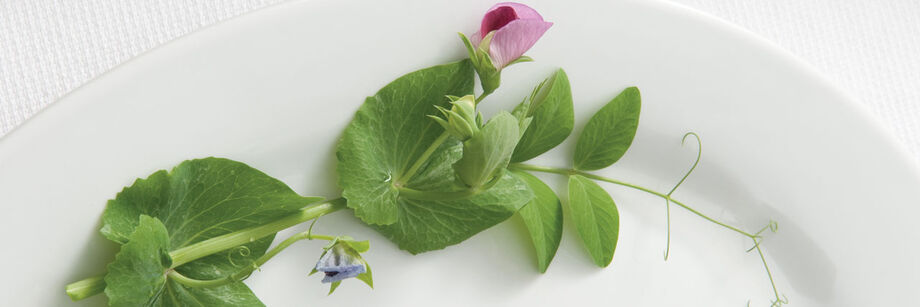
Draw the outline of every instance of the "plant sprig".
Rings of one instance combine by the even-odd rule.
[[[575,123],[571,84],[561,68],[534,88],[511,112],[502,111],[486,119],[477,109],[501,84],[501,71],[512,64],[532,61],[517,42],[502,49],[489,45],[507,43],[516,33],[495,28],[471,39],[460,35],[470,58],[409,72],[386,85],[362,103],[336,146],[337,180],[343,196],[330,200],[298,195],[282,182],[240,162],[217,158],[187,160],[169,171],[163,170],[136,181],[109,201],[103,213],[101,235],[122,246],[105,274],[68,284],[65,291],[74,301],[105,292],[111,306],[164,305],[259,306],[263,304],[242,281],[296,241],[320,239],[329,241],[309,275],[323,271],[322,283],[330,283],[329,295],[350,277],[373,286],[370,266],[363,256],[370,244],[349,237],[313,234],[313,226],[321,216],[346,209],[401,248],[413,254],[442,249],[459,243],[517,214],[524,221],[536,251],[538,271],[546,272],[560,245],[563,228],[563,204],[568,207],[579,236],[595,264],[604,268],[613,262],[619,235],[619,213],[616,201],[598,183],[615,184],[655,195],[665,200],[667,224],[666,261],[670,253],[670,206],[674,204],[705,220],[753,240],[748,252],[757,251],[773,289],[772,307],[789,303],[780,293],[761,247],[765,231],[777,232],[777,223],[773,221],[754,233],[713,218],[672,197],[700,163],[702,151],[700,136],[692,132],[683,135],[682,145],[693,135],[699,148],[693,165],[667,193],[593,173],[619,161],[628,151],[637,133],[642,99],[637,87],[628,87],[599,109],[585,124],[575,146],[571,167],[549,167],[524,163],[557,147],[572,134]],[[556,192],[531,173],[549,173],[565,176],[568,182],[565,205]],[[308,230],[289,237],[269,249],[277,232],[312,220]],[[541,33],[552,26],[536,14],[527,14],[530,24]],[[477,78],[484,91],[474,95]],[[516,10],[529,7],[514,4],[507,7]]]

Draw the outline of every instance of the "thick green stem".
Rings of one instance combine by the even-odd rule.
[[[245,268],[235,273],[219,279],[207,280],[201,280],[189,278],[174,270],[169,270],[168,277],[188,287],[194,288],[205,287],[216,287],[240,281],[244,279],[261,266],[285,249],[294,243],[301,240],[307,239],[311,240],[316,239],[326,240],[330,241],[335,239],[335,237],[323,235],[315,235],[308,232],[303,232],[294,235],[284,240],[277,246],[266,253],[257,259],[251,264]]]
[[[410,199],[436,201],[446,201],[462,199],[474,196],[490,189],[498,183],[503,175],[500,174],[495,176],[483,185],[474,187],[469,187],[466,189],[458,191],[427,191],[417,190],[405,187],[398,187],[399,195]]]
[[[398,189],[400,197],[405,197],[409,199],[422,200],[437,201],[441,200],[446,201],[462,199],[467,198],[480,193],[480,189],[475,188],[471,188],[459,191],[446,192],[428,191],[417,190],[400,186]]]
[[[173,268],[197,259],[234,247],[251,242],[304,222],[314,219],[318,217],[338,210],[344,208],[345,202],[344,198],[339,198],[320,204],[311,206],[301,210],[296,213],[267,224],[250,228],[205,240],[173,251],[170,254],[173,260]]]
[[[170,255],[173,260],[172,269],[184,264],[201,258],[219,252],[257,240],[293,226],[339,210],[345,207],[345,198],[339,198],[306,207],[295,213],[264,225],[252,227],[206,240],[172,251]],[[103,292],[105,288],[104,274],[75,282],[66,286],[66,292],[74,302]]]
[[[78,301],[102,292],[104,291],[106,285],[104,281],[104,275],[89,278],[66,285],[66,292],[72,301]]]
[[[400,178],[395,181],[401,185],[407,183],[417,172],[421,167],[430,157],[438,147],[445,142],[450,135],[447,131],[444,131],[422,154]]]

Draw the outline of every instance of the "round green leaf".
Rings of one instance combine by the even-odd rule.
[[[402,76],[384,87],[373,96],[367,98],[345,130],[337,148],[339,184],[350,208],[354,209],[355,215],[366,223],[383,225],[396,223],[398,215],[397,210],[398,185],[407,183],[399,181],[412,165],[445,129],[426,116],[438,114],[435,106],[450,108],[446,95],[463,96],[472,93],[474,81],[473,69],[469,59],[419,70]]]

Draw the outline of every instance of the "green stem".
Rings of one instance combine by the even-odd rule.
[[[434,191],[424,191],[403,187],[399,187],[398,189],[400,197],[405,197],[409,199],[435,201],[442,200],[446,201],[466,198],[478,194],[481,189],[471,188],[459,191],[446,192]]]
[[[424,163],[427,162],[430,157],[438,147],[446,141],[449,136],[449,132],[444,131],[422,154],[410,167],[406,172],[395,181],[398,187],[407,183],[419,170]],[[484,93],[475,99],[476,105],[491,93]]]
[[[66,292],[72,301],[78,301],[102,292],[104,291],[106,285],[104,279],[104,275],[89,278],[66,285]]]
[[[301,223],[314,219],[320,216],[334,212],[345,207],[345,202],[344,198],[338,198],[330,201],[305,208],[296,213],[267,224],[250,228],[216,237],[206,240],[172,251],[170,254],[173,260],[173,268],[209,255],[234,247],[254,241]]]
[[[658,196],[675,204],[711,222],[750,238],[755,238],[756,236],[747,232],[714,219],[688,206],[666,194],[662,193],[640,186],[610,178],[593,174],[578,170],[548,167],[517,163],[515,163],[509,166],[513,169],[526,170],[540,172],[553,173],[565,175],[579,175],[596,180],[615,184],[627,187],[646,192],[650,194]]]
[[[446,201],[462,199],[474,196],[488,190],[497,184],[503,175],[497,175],[481,186],[471,187],[458,191],[429,191],[417,190],[401,186],[397,188],[400,196],[408,199],[437,201]]]
[[[474,100],[477,105],[479,103],[491,94],[491,92],[487,92],[482,94]]]
[[[567,176],[580,175],[591,179],[616,184],[638,190],[661,197],[667,201],[674,203],[698,216],[718,225],[743,235],[753,240],[755,249],[756,249],[765,269],[775,296],[775,301],[773,301],[773,306],[778,306],[788,301],[781,299],[771,272],[765,257],[759,245],[758,236],[763,230],[753,234],[716,220],[670,197],[674,190],[667,194],[658,192],[641,186],[606,177],[585,172],[580,170],[549,167],[518,163],[514,163],[508,166],[512,169],[558,174]],[[680,180],[682,183],[686,176]]]
[[[780,300],[780,295],[775,285],[774,280],[771,271],[765,260],[763,262],[765,270],[768,276],[770,282],[773,287],[774,294],[776,298],[773,305],[776,305],[783,300]],[[759,245],[755,238],[754,243],[755,247],[761,259],[765,259],[765,258]]]
[[[337,198],[304,208],[295,213],[264,225],[252,227],[206,240],[172,251],[170,255],[173,261],[172,269],[184,264],[201,258],[219,252],[257,240],[293,226],[339,210],[345,208],[345,198]],[[103,292],[105,288],[104,274],[75,282],[66,286],[66,292],[74,302]]]
[[[277,246],[266,253],[254,261],[250,266],[235,273],[222,278],[209,280],[200,280],[187,277],[175,270],[169,270],[168,277],[188,287],[194,288],[207,287],[216,287],[240,281],[244,279],[261,266],[285,249],[294,243],[301,240],[307,239],[311,240],[316,239],[331,241],[336,238],[332,236],[320,235],[311,234],[309,231],[296,234],[284,240]]]
[[[445,131],[439,136],[434,141],[426,150],[401,177],[397,179],[396,183],[399,185],[403,185],[409,181],[417,172],[421,167],[430,157],[434,152],[442,143],[446,141],[449,136],[449,132]]]

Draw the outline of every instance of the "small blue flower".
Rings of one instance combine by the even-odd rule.
[[[336,241],[330,248],[326,249],[315,266],[315,271],[323,272],[326,276],[322,279],[322,283],[331,283],[354,277],[367,272],[365,262],[358,252],[352,247],[344,241]]]

